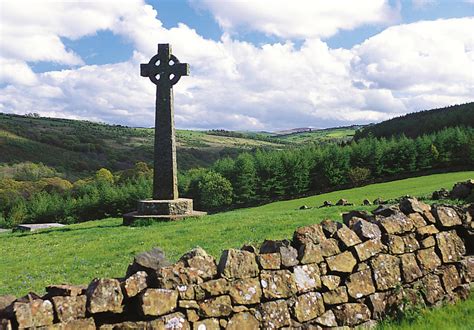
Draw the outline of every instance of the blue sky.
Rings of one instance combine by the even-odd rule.
[[[41,5],[34,1],[10,1],[0,3],[0,62],[0,111],[10,113],[36,112],[48,116],[86,119],[137,126],[152,126],[154,87],[137,75],[139,64],[152,56],[158,42],[168,42],[172,44],[178,57],[192,66],[191,76],[182,79],[175,89],[177,127],[202,129],[215,128],[261,130],[274,130],[295,127],[327,127],[379,121],[409,112],[471,101],[474,94],[474,27],[473,23],[474,5],[472,0],[366,0],[354,1],[334,0],[329,3],[317,0],[253,0],[147,0],[114,1],[108,0],[70,2],[46,1]],[[28,5],[29,13],[24,13],[23,7]]]

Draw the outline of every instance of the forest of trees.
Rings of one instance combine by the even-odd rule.
[[[247,206],[284,198],[293,198],[310,193],[315,193],[343,186],[356,186],[378,179],[392,178],[428,170],[474,167],[474,128],[458,127],[445,129],[433,134],[423,135],[413,139],[402,136],[391,138],[368,137],[345,145],[331,144],[322,145],[312,144],[305,147],[276,151],[259,150],[254,153],[242,153],[236,158],[224,158],[217,161],[209,168],[189,170],[179,175],[180,195],[193,198],[197,209],[212,211],[233,207]],[[39,173],[25,167],[20,168],[19,175],[26,177],[34,175],[35,181],[23,181],[21,177],[0,179],[0,227],[11,227],[24,222],[58,222],[69,223],[120,215],[135,209],[137,200],[150,197],[152,172],[145,163],[137,163],[135,168],[115,174],[106,169],[101,169],[92,177],[72,183],[61,178],[44,168]]]
[[[462,126],[465,127],[474,127],[474,102],[464,104],[451,106],[444,108],[422,111],[391,119],[374,125],[368,126],[361,130],[357,131],[355,138],[357,140],[371,136],[376,137],[388,137],[404,135],[413,138],[426,134],[430,134],[441,130],[445,128]]]

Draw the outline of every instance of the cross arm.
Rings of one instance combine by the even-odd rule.
[[[177,75],[178,76],[188,76],[190,72],[189,68],[189,64],[185,63],[176,63],[173,67],[173,74]]]
[[[140,64],[140,75],[143,77],[149,77],[150,75],[149,64]]]

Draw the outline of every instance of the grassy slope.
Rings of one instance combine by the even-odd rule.
[[[449,305],[434,309],[426,309],[421,312],[416,319],[411,321],[405,320],[383,323],[377,328],[380,330],[390,330],[394,329],[401,330],[410,330],[414,329],[419,330],[450,329],[469,330],[474,329],[474,295],[472,292],[469,299],[465,301],[459,302],[454,305]]]
[[[316,141],[331,142],[329,141],[351,140],[354,135],[356,131],[356,127],[343,127],[339,128],[335,128],[327,130],[316,130],[309,132],[304,132],[279,136],[274,136],[274,138],[280,139],[285,141],[294,143],[298,144]]]
[[[84,176],[102,167],[108,168],[114,171],[130,168],[138,161],[152,162],[153,152],[153,129],[145,128],[134,128],[82,121],[65,119],[41,118],[8,115],[0,113],[0,164],[26,162],[24,161],[41,162],[52,167],[73,179]],[[234,155],[242,151],[257,148],[279,149],[311,142],[320,141],[349,140],[354,134],[354,130],[349,127],[322,130],[279,137],[274,135],[271,141],[259,140],[259,136],[266,136],[248,132],[240,132],[244,136],[239,138],[209,134],[203,131],[177,130],[176,134],[178,151],[178,167],[183,170],[195,167],[206,166],[225,155]]]
[[[0,250],[2,254],[0,261],[0,294],[11,293],[17,295],[25,294],[30,288],[40,293],[47,284],[66,282],[79,284],[88,282],[94,277],[117,277],[123,275],[127,266],[135,254],[158,246],[164,249],[171,260],[175,260],[191,248],[199,245],[218,258],[224,248],[239,247],[245,243],[257,243],[266,238],[271,239],[290,238],[296,227],[318,222],[326,218],[339,219],[342,212],[352,209],[371,209],[371,207],[338,207],[318,209],[298,210],[300,205],[319,206],[325,200],[335,201],[341,197],[359,205],[364,198],[374,199],[379,196],[387,199],[409,194],[419,196],[426,195],[442,187],[450,188],[456,182],[474,177],[474,171],[426,176],[373,185],[294,200],[273,203],[258,207],[238,210],[173,223],[158,223],[151,226],[134,228],[121,226],[121,219],[108,219],[72,225],[64,229],[52,230],[29,234],[0,234]]]
[[[0,113],[0,163],[39,162],[54,167],[61,172],[65,172],[70,177],[80,176],[79,171],[94,171],[101,167],[106,167],[113,170],[130,168],[138,161],[152,162],[153,152],[153,129],[124,127],[74,120],[26,117],[5,115]],[[177,130],[178,163],[181,169],[187,169],[199,166],[207,166],[224,154],[231,154],[259,147],[275,149],[286,147],[277,140],[273,143],[252,138],[233,138],[217,136],[198,131]],[[92,146],[92,151],[86,152],[88,144]]]

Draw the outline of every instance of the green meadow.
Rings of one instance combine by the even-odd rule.
[[[390,199],[409,194],[415,196],[428,196],[433,191],[442,187],[449,188],[456,182],[474,177],[474,171],[433,175],[371,185],[293,200],[276,202],[257,207],[236,210],[178,222],[157,223],[144,227],[123,227],[119,218],[111,218],[72,225],[61,229],[47,230],[31,233],[0,233],[0,294],[22,295],[32,290],[41,294],[46,285],[62,283],[85,284],[95,277],[123,277],[128,264],[137,253],[156,247],[162,247],[171,261],[176,260],[187,251],[199,245],[217,258],[225,248],[238,248],[244,244],[261,242],[265,239],[275,239],[290,238],[295,228],[329,219],[340,220],[342,213],[354,209],[372,210],[374,206],[369,207],[359,206],[365,198],[372,200],[378,197]],[[342,197],[355,204],[355,206],[318,208],[326,200],[336,201]],[[300,205],[306,205],[311,208],[307,210],[299,210]]]

